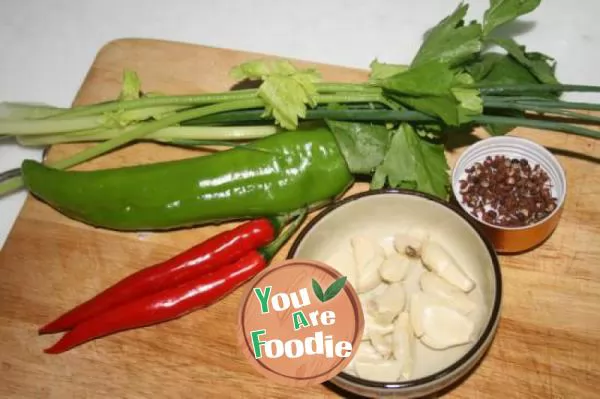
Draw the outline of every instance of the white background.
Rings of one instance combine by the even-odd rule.
[[[153,1],[149,0],[0,0],[0,101],[43,102],[58,106],[69,106],[98,50],[108,41],[124,37],[156,38],[267,53],[347,66],[367,68],[371,60],[376,57],[385,62],[409,62],[421,42],[423,33],[455,8],[459,0],[304,0],[300,1],[272,0],[210,0]],[[533,14],[523,17],[516,31],[516,38],[531,49],[553,55],[558,61],[558,76],[563,82],[600,85],[600,25],[597,20],[600,10],[600,0],[543,0],[542,4]],[[20,192],[0,199],[0,248],[4,242],[25,198],[25,192]],[[17,167],[25,157],[39,158],[41,152],[19,148],[14,144],[2,142],[0,146],[0,170]],[[488,4],[488,0],[471,0],[470,17],[479,18]],[[598,99],[584,94],[567,97],[573,99]]]

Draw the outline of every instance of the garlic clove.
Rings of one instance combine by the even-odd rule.
[[[402,312],[397,318],[392,335],[393,347],[393,355],[396,361],[401,364],[401,377],[406,380],[410,379],[414,365],[415,347],[415,340],[412,329],[408,312]]]
[[[390,285],[380,294],[371,298],[367,303],[367,312],[375,318],[380,324],[388,324],[392,323],[396,316],[404,310],[406,299],[405,289],[401,283],[396,283]]]
[[[398,361],[390,360],[386,360],[378,363],[361,362],[357,360],[355,367],[357,373],[360,378],[362,378],[373,381],[388,382],[396,382],[400,378],[401,370],[401,366]]]
[[[421,276],[419,282],[421,288],[424,293],[434,295],[448,302],[448,305],[467,315],[476,310],[477,304],[472,300],[462,291],[449,283],[434,273],[430,272],[424,272]]]
[[[409,316],[411,324],[412,329],[415,337],[420,338],[424,333],[424,328],[422,323],[423,319],[423,314],[425,313],[426,303],[421,293],[414,293],[410,298],[409,309]]]
[[[363,307],[364,319],[365,322],[362,340],[371,340],[372,334],[376,334],[383,335],[390,334],[393,330],[393,324],[385,324],[379,323],[377,319],[371,316],[368,311],[367,312]]]
[[[471,291],[475,286],[474,282],[458,265],[452,256],[438,243],[434,241],[428,240],[423,247],[421,253],[422,262],[427,269],[436,273],[438,276],[465,292]]]
[[[384,359],[381,355],[373,346],[369,341],[363,341],[359,344],[355,355],[345,369],[346,372],[350,372],[356,374],[356,361],[364,362],[378,363],[384,360]]]
[[[361,268],[358,269],[358,276],[357,283],[355,287],[358,293],[363,293],[372,290],[379,286],[381,282],[381,278],[379,274],[379,268],[381,264],[384,260],[384,257],[377,255]]]
[[[419,240],[405,233],[399,233],[394,236],[394,246],[398,254],[407,256],[412,257],[419,257],[419,249],[417,249],[421,247]]]
[[[385,257],[385,253],[382,247],[368,238],[361,236],[356,236],[351,239],[351,245],[353,250],[353,254],[356,264],[356,283],[355,288],[360,293],[370,291],[379,285],[381,281],[378,270]]]
[[[420,292],[417,292],[411,298],[411,308],[410,317],[412,326],[416,336],[426,345],[433,349],[444,349],[468,343],[472,341],[475,328],[475,323],[467,317],[456,310],[448,306],[438,298],[434,296]]]
[[[365,303],[369,300],[381,294],[387,289],[388,285],[388,284],[384,282],[380,282],[378,286],[371,290],[361,293],[358,294],[359,297],[361,301],[361,303]]]
[[[410,228],[405,232],[396,234],[394,238],[394,246],[397,252],[404,255],[415,258],[419,257],[424,242],[428,239],[429,233],[425,229],[415,226]]]
[[[399,254],[392,254],[386,258],[379,268],[379,273],[381,278],[385,281],[393,283],[395,282],[399,282],[405,279],[407,275],[409,270],[413,264],[414,260],[405,255]]]
[[[370,336],[371,342],[376,351],[385,359],[389,358],[392,353],[393,345],[392,338],[392,334],[381,334],[377,332],[371,331]]]
[[[424,326],[425,332],[421,339],[424,344],[433,349],[440,350],[467,344],[473,341],[474,337],[475,325],[471,320],[453,309],[447,308],[436,308],[436,310],[425,319]]]
[[[351,238],[351,246],[353,251],[353,255],[356,263],[359,268],[361,268],[377,256],[385,257],[385,253],[381,247],[376,243],[372,240],[364,236],[356,236]]]
[[[360,361],[367,362],[377,362],[383,360],[383,356],[375,349],[374,345],[369,342],[361,342],[358,347],[358,349],[353,359]]]

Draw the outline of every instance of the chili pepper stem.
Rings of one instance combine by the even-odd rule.
[[[307,209],[305,208],[301,210],[296,212],[298,214],[296,218],[288,228],[288,229],[281,234],[270,244],[258,250],[267,262],[271,260],[281,248],[297,230],[304,220],[307,214]],[[289,214],[293,215],[294,213]]]
[[[296,218],[302,214],[302,210],[298,211],[299,210],[281,215],[272,216],[267,218],[272,224],[277,235],[279,234],[286,224],[287,225],[292,219]]]

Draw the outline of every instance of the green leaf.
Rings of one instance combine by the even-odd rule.
[[[325,292],[322,302],[326,302],[334,298],[343,288],[346,282],[347,278],[348,277],[344,276],[338,279],[329,286]]]
[[[465,25],[464,18],[468,10],[469,5],[461,4],[455,10],[452,14],[445,18],[429,31],[411,64],[412,68],[432,61],[436,61],[447,64],[453,67],[460,65],[473,58],[482,48],[482,44],[481,40],[482,30],[481,25],[475,22]]]
[[[284,60],[256,60],[239,65],[232,69],[231,76],[237,79],[259,79],[263,81],[258,90],[258,95],[265,103],[265,110],[264,117],[272,116],[277,124],[288,130],[295,130],[298,125],[298,118],[306,116],[307,105],[313,107],[317,106],[317,91],[313,83],[319,80],[319,75],[314,69],[298,70],[290,63]]]
[[[506,56],[498,53],[485,53],[475,62],[468,64],[465,69],[471,76],[475,82],[479,82],[483,80],[493,69],[500,60]]]
[[[480,96],[479,90],[472,88],[466,87],[474,84],[474,79],[467,73],[459,73],[455,78],[455,86],[451,90],[455,98],[459,101],[458,112],[458,122],[461,124],[471,121],[471,117],[481,115],[483,112],[483,102]]]
[[[328,126],[334,135],[351,173],[356,174],[371,174],[378,165],[382,162],[388,146],[390,136],[389,132],[385,126],[362,123],[346,122],[326,120]]]
[[[555,84],[559,83],[554,74],[555,65],[552,58],[540,53],[527,53],[525,46],[520,46],[517,42],[512,39],[506,39],[494,38],[487,41],[503,48],[517,61],[542,83],[551,84]],[[548,61],[552,61],[549,65]]]
[[[454,74],[447,65],[437,61],[432,61],[426,64],[422,64],[417,67],[412,67],[406,71],[391,76],[379,82],[379,85],[386,90],[392,91],[402,95],[421,96],[431,95],[435,96],[448,94],[454,80]]]
[[[477,80],[477,83],[488,85],[508,85],[531,84],[540,84],[536,77],[532,75],[530,71],[509,55],[503,55],[497,54],[493,64],[489,66],[489,69],[485,77]],[[487,53],[486,57],[490,55]]]
[[[490,135],[495,136],[505,135],[517,127],[518,126],[486,124],[488,125],[483,125],[483,127]],[[516,117],[523,118],[525,113],[521,111],[511,110],[502,110],[493,114],[499,116]]]
[[[387,182],[391,188],[407,188],[431,194],[443,199],[447,199],[449,183],[448,166],[444,151],[443,145],[433,143],[422,137],[408,124],[401,124],[392,138],[389,149],[382,164],[377,169],[370,184],[373,189],[380,188]]]
[[[282,75],[287,76],[292,75],[298,71],[288,60],[271,60],[259,59],[247,62],[246,62],[232,68],[230,72],[231,77],[238,80],[248,79],[253,80],[264,80],[264,78],[273,75]]]
[[[131,70],[124,70],[123,75],[123,79],[121,91],[119,97],[120,100],[131,100],[140,98],[141,88],[141,82],[136,72]]]
[[[400,103],[429,115],[442,119],[447,125],[455,126],[459,124],[458,108],[460,103],[454,96],[450,89],[448,92],[441,96],[400,97],[398,96],[393,98]]]
[[[323,291],[318,282],[313,278],[312,281],[312,285],[313,291],[318,299],[322,302],[325,302],[324,295]]]
[[[478,62],[470,66],[469,70],[475,78],[477,83],[488,85],[492,85],[496,84],[501,85],[538,84],[539,80],[526,68],[514,58],[509,55],[494,53],[486,53]],[[515,129],[518,126],[500,125],[489,125],[482,125],[486,131],[492,136],[503,135]],[[499,110],[493,112],[493,115],[504,116],[523,117],[525,112],[510,110]],[[542,94],[536,93],[531,94],[535,96],[539,96]],[[487,113],[492,113],[490,109]],[[545,96],[553,96],[551,94]]]
[[[403,105],[441,119],[448,125],[455,126],[470,120],[471,116],[480,115],[483,109],[478,89],[467,87],[474,83],[474,79],[466,72],[456,72],[450,69],[449,65],[437,61],[433,61],[416,67],[412,67],[406,71],[392,76],[377,83],[385,90],[392,93],[387,96]]]
[[[541,4],[541,0],[490,0],[490,6],[484,14],[483,35],[488,36],[492,31],[498,27],[514,20],[521,16],[529,13],[536,9]]]
[[[369,80],[372,81],[384,79],[405,71],[409,68],[407,65],[381,63],[376,59],[370,63],[370,69]]]

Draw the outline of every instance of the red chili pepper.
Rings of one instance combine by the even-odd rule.
[[[89,318],[122,303],[172,287],[199,276],[212,271],[221,266],[234,262],[249,251],[266,245],[274,239],[286,218],[274,219],[261,218],[247,222],[229,230],[216,235],[172,258],[141,270],[125,278],[86,302],[76,307],[40,329],[39,334],[54,333],[70,329]]]
[[[303,217],[299,217],[290,228],[270,245],[266,247],[248,252],[240,259],[209,274],[201,276],[173,288],[169,288],[128,302],[109,310],[83,322],[67,333],[55,344],[43,352],[56,355],[88,341],[125,330],[142,327],[178,318],[196,310],[206,307],[223,298],[264,269],[270,260],[302,222]]]

